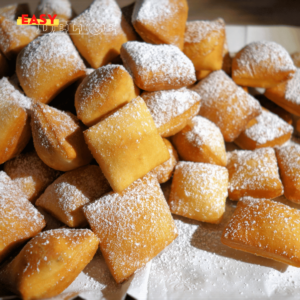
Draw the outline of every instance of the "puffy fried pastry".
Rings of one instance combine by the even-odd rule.
[[[54,216],[62,222],[70,227],[81,227],[87,225],[87,222],[82,210],[83,206],[92,202],[111,190],[110,186],[99,167],[94,165],[89,165],[67,172],[54,181],[39,198],[36,202],[37,206],[41,207]]]
[[[106,115],[114,111],[134,99],[139,95],[139,89],[135,86],[132,78],[122,65],[107,65],[98,69],[84,79],[76,91],[75,100],[75,105],[77,113],[77,116],[85,125],[90,126],[95,125],[102,118]]]
[[[245,151],[237,150],[228,153],[228,158],[227,168],[229,172],[229,186],[228,191],[230,200],[238,200],[246,195],[254,198],[263,198],[272,199],[281,196],[283,193],[283,187],[279,176],[277,162],[274,149],[270,148],[262,148],[254,151]]]
[[[271,112],[277,115],[286,122],[291,125],[292,125],[293,121],[292,114],[287,111],[273,102],[268,99],[263,95],[261,94],[262,95],[257,95],[255,96],[262,106]]]
[[[222,19],[218,19],[214,21],[193,21],[187,22],[185,35],[184,42],[184,47],[183,52],[190,58],[194,65],[197,71],[202,70],[216,71],[221,69],[223,64],[223,51],[225,40],[225,24]]]
[[[15,21],[6,18],[0,15],[0,49],[3,54],[9,59],[14,59],[22,49],[26,46],[38,36],[40,32],[38,28],[33,26],[21,26],[17,25]]]
[[[40,16],[40,15],[44,14],[47,16],[44,18],[48,19],[47,15],[49,14],[52,16],[57,15],[56,19],[60,20],[59,21],[59,26],[43,26],[43,32],[60,31],[65,29],[68,23],[74,15],[74,13],[72,9],[72,6],[69,0],[40,0],[36,10],[35,13],[36,16]]]
[[[270,112],[263,108],[262,114],[255,118],[250,121],[247,126],[246,130],[244,130],[234,142],[241,148],[248,150],[253,150],[258,148],[269,147],[281,146],[290,139],[294,128],[276,115]]]
[[[214,164],[222,166],[226,166],[227,162],[225,146],[224,139],[220,130],[216,125],[207,119],[200,116],[197,116],[193,118],[183,130],[172,137],[172,141],[178,152],[181,158],[186,161],[207,163]]]
[[[98,68],[110,62],[120,54],[120,49],[123,43],[126,43],[127,41],[136,39],[135,33],[122,15],[121,11],[115,0],[94,0],[90,7],[77,17],[71,21],[69,28],[69,33],[77,49],[93,68]]]
[[[14,4],[3,7],[0,8],[0,15],[1,15],[8,19],[13,20],[17,20],[18,17],[24,14],[30,15],[30,11],[29,7],[27,3],[18,3]]]
[[[295,66],[298,68],[300,68],[300,52],[294,52],[292,55],[291,53],[291,57],[293,61]]]
[[[300,234],[300,228],[299,224],[300,212],[296,209],[291,208],[286,205],[266,199],[254,199],[249,197],[245,197],[238,202],[237,207],[231,219],[224,230],[221,240],[222,243],[232,248],[275,260],[296,267],[300,267],[300,241],[298,237]]]
[[[84,207],[84,213],[93,231],[100,240],[100,249],[111,272],[117,283],[121,283],[128,278],[138,269],[142,267],[149,261],[158,254],[176,238],[178,234],[168,206],[155,176],[149,174],[137,180],[121,193],[111,193],[101,198],[97,201]]]
[[[17,59],[16,72],[21,85],[26,95],[39,102],[48,103],[61,91],[69,85],[83,76],[85,76],[85,66],[67,33],[57,32],[43,35],[36,39],[21,51]]]
[[[221,222],[222,217],[225,211],[225,205],[228,192],[228,173],[227,168],[210,164],[189,162],[179,162],[175,168],[169,200],[170,209],[172,213],[200,221],[217,224]]]
[[[69,286],[92,259],[97,250],[99,242],[96,236],[89,229],[58,229],[51,230],[41,233],[31,240],[11,262],[2,270],[0,282],[4,283],[6,287],[17,294],[25,300],[41,299],[50,298],[58,295],[62,292]]]
[[[35,152],[28,152],[30,153],[21,154],[17,156],[17,157],[6,162],[4,166],[4,170],[13,181],[24,194],[28,200],[34,203],[35,201],[50,184],[58,177],[60,173],[52,169],[45,164],[38,156]]]
[[[121,49],[121,57],[125,67],[132,76],[136,85],[140,88],[146,91],[154,91],[176,89],[190,85],[196,82],[195,70],[193,64],[177,47],[170,45],[154,45],[138,42],[126,42]]]
[[[183,129],[186,125],[190,119],[197,115],[200,109],[200,104],[201,98],[197,93],[185,88],[177,90],[162,91],[152,92],[144,92],[141,96],[145,102],[154,120],[155,124],[158,129],[159,134],[163,137],[168,137],[173,135],[177,133]]]
[[[196,71],[196,77],[198,81],[199,81],[203,79],[209,75],[212,71],[208,70],[198,70],[200,71]]]
[[[155,44],[169,44],[177,46],[182,50],[184,42],[184,35],[186,23],[188,16],[188,5],[186,0],[137,0],[134,9],[132,17],[132,23],[135,29],[145,42]]]
[[[198,93],[202,99],[201,104],[200,115],[208,119],[217,125],[220,129],[226,142],[232,142],[246,127],[249,122],[250,121],[261,113],[261,108],[259,102],[237,85],[221,70],[212,73],[192,88],[192,90]]]
[[[30,121],[30,116],[31,100],[26,97],[13,86],[6,77],[5,77],[0,80],[0,154],[0,164],[18,155],[26,146],[31,136]]]
[[[151,171],[151,174],[155,175],[157,178],[159,183],[161,184],[166,182],[172,177],[174,168],[179,160],[177,152],[172,145],[167,139],[163,139],[163,140],[165,144],[168,149],[170,155],[170,159],[155,168]]]
[[[281,177],[284,188],[284,194],[287,199],[296,203],[300,203],[300,146],[296,144],[276,148],[275,150]]]
[[[274,87],[266,89],[264,96],[265,95],[269,99],[275,103],[289,112],[298,116],[300,116],[300,69],[297,70],[293,77],[289,80]]]
[[[143,100],[139,97],[127,104],[113,114],[84,132],[85,139],[94,157],[100,166],[105,176],[108,180],[112,188],[116,192],[121,192],[137,179],[145,175],[150,171],[170,158],[168,150],[158,132],[152,117]]]
[[[239,85],[252,87],[269,88],[277,85],[288,80],[295,73],[296,69],[290,56],[286,50],[280,45],[274,42],[268,41],[261,41],[255,42],[249,44],[239,51],[233,59],[232,66],[232,79]]]
[[[36,103],[33,108],[33,112],[32,116],[31,125],[34,144],[37,154],[44,163],[55,170],[64,171],[69,171],[88,164],[92,160],[92,156],[88,149],[87,145],[85,144],[82,129],[83,131],[83,126],[81,126],[78,119],[74,115],[60,111],[45,104],[40,103]]]
[[[4,171],[0,171],[0,262],[14,249],[19,246],[27,240],[39,233],[44,228],[46,224],[42,215],[37,210],[28,200],[22,192],[12,180],[8,176]]]

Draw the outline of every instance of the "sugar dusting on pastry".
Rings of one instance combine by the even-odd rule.
[[[237,60],[238,68],[233,71],[233,76],[239,76],[240,73],[246,72],[255,78],[256,74],[256,70],[262,70],[256,68],[260,67],[266,69],[273,67],[275,72],[295,71],[296,69],[290,56],[286,49],[280,45],[274,42],[270,41],[259,41],[248,44],[243,50],[241,56]]]
[[[178,47],[171,45],[155,45],[138,42],[127,42],[122,46],[129,56],[134,62],[137,67],[137,75],[142,77],[144,81],[144,84],[154,84],[158,82],[164,82],[170,84],[182,84],[182,82],[195,82],[196,80],[195,70],[192,62],[180,51]],[[121,54],[125,67],[133,77],[135,77],[125,56]]]
[[[156,126],[159,127],[167,123],[176,117],[182,114],[189,109],[194,105],[201,100],[200,96],[196,93],[185,88],[182,88],[177,90],[162,91],[152,92],[144,92],[141,96],[145,101],[148,108],[154,120]],[[199,108],[200,110],[200,103]]]
[[[52,16],[55,14],[61,15],[71,19],[72,15],[72,8],[71,4],[69,0],[41,0],[37,8],[40,14],[51,14]]]
[[[293,178],[293,181],[297,182],[300,178],[300,145],[296,144],[291,144],[293,145],[286,145],[281,147],[277,147],[276,149],[276,153],[280,158],[281,163],[283,166],[283,170],[280,172],[284,172],[289,178]]]
[[[244,134],[251,139],[261,145],[279,138],[289,133],[291,134],[293,131],[293,127],[280,118],[276,115],[270,112],[263,110],[260,116],[256,117],[257,123],[252,126],[244,131]]]
[[[218,35],[220,31],[221,30],[225,28],[225,24],[223,19],[218,19],[214,21],[190,21],[186,23],[185,42],[188,43],[198,43],[202,41],[206,38],[211,34],[218,36]],[[207,51],[212,51],[212,48]]]
[[[298,67],[297,70],[292,79],[291,79],[286,83],[285,98],[292,103],[300,105],[300,70]]]

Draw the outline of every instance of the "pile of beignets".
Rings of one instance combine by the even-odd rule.
[[[222,236],[222,243],[231,247],[300,267],[300,212],[273,199],[283,195],[290,201],[300,204],[300,145],[291,139],[300,129],[300,54],[291,55],[280,45],[269,40],[250,43],[233,56],[228,50],[224,20],[187,22],[188,9],[187,0],[139,0],[121,10],[114,0],[95,0],[86,11],[76,16],[69,1],[40,0],[36,13],[57,14],[61,22],[60,27],[39,28],[32,26],[17,26],[16,19],[23,14],[29,14],[28,5],[11,5],[0,9],[0,260],[0,284],[26,300],[54,297],[64,291],[92,259],[99,247],[113,277],[117,283],[123,282],[169,245],[178,235],[172,214],[204,222],[219,224],[224,216],[226,199],[238,201],[237,207]],[[169,184],[172,188],[167,200],[161,188]],[[257,88],[264,88],[264,94],[256,95]],[[225,151],[233,146],[234,142],[236,151]]]

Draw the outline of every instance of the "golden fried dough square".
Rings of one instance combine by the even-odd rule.
[[[298,210],[277,202],[265,199],[254,199],[250,197],[245,197],[238,202],[237,207],[231,219],[224,230],[221,240],[222,243],[232,248],[275,260],[296,267],[300,267],[300,242],[299,238],[300,232],[300,228],[299,224],[300,214]]]
[[[226,142],[231,142],[238,137],[240,133],[244,130],[249,122],[250,121],[261,113],[261,108],[259,102],[234,83],[231,78],[226,75],[224,71],[220,70],[212,73],[192,88],[192,90],[198,93],[202,100],[201,102],[200,115],[208,119],[217,125],[220,129]]]
[[[184,129],[172,137],[172,141],[178,152],[181,158],[186,161],[207,163],[214,164],[222,166],[226,166],[227,162],[225,144],[224,139],[220,130],[216,125],[207,119],[200,116],[196,116],[190,121]]]
[[[69,33],[76,47],[81,54],[88,62],[92,68],[98,68],[110,62],[120,54],[120,49],[123,43],[126,43],[127,41],[136,39],[135,33],[122,15],[121,11],[115,0],[94,0],[90,7],[70,22],[69,29]]]
[[[200,109],[200,104],[201,98],[197,93],[185,88],[182,88],[178,90],[161,91],[153,92],[144,92],[141,96],[145,102],[154,120],[155,124],[158,129],[159,134],[163,137],[168,137],[173,135],[177,133],[183,129],[186,125],[190,119],[197,115]]]
[[[202,70],[214,71],[222,69],[223,61],[223,51],[225,40],[225,24],[223,19],[218,19],[213,21],[193,21],[187,22],[184,40],[184,45],[183,52],[190,58],[194,65],[197,71]]]
[[[36,202],[37,206],[41,207],[51,214],[59,220],[70,227],[82,227],[87,225],[87,222],[82,210],[83,206],[94,201],[106,193],[110,192],[111,188],[99,167],[94,165],[89,165],[67,172],[54,181],[39,198]]]
[[[287,199],[296,203],[300,203],[300,146],[296,144],[276,148],[275,150],[281,177],[284,188],[284,194]]]
[[[233,57],[232,68],[232,78],[238,85],[252,87],[269,88],[277,85],[291,78],[291,76],[295,73],[296,69],[288,52],[280,45],[271,41],[259,41],[248,44]]]
[[[248,150],[252,150],[265,147],[271,147],[280,146],[287,142],[291,137],[294,128],[276,115],[270,112],[263,108],[262,114],[250,121],[247,126],[246,130],[241,133],[238,138],[234,141],[240,148]]]
[[[17,57],[16,72],[21,85],[26,95],[36,101],[44,103],[48,103],[60,92],[69,85],[85,75],[85,66],[67,33],[58,32],[46,34],[37,38],[23,49]]]
[[[42,193],[61,173],[52,169],[45,164],[38,156],[35,151],[31,152],[25,153],[19,155],[13,159],[7,161],[4,165],[4,170],[13,181],[24,194],[29,201],[33,203]]]
[[[145,175],[150,171],[170,158],[168,150],[159,134],[149,111],[144,101],[139,97],[127,104],[113,114],[84,132],[85,139],[94,157],[100,166],[105,176],[108,180],[112,188],[116,192],[121,192],[137,179]]]
[[[135,85],[132,78],[123,66],[119,65],[109,65],[99,68],[85,78],[76,91],[75,100],[75,104],[77,116],[85,125],[90,126],[95,125],[102,118],[106,115],[118,109],[125,104],[136,98],[139,94],[139,90]]]
[[[31,136],[30,121],[30,109],[32,104],[30,99],[26,97],[10,83],[10,81],[5,77],[0,80],[0,129],[0,164],[1,164],[18,155],[26,146]]]
[[[183,49],[185,28],[188,15],[188,5],[186,0],[137,0],[134,9],[132,17],[132,23],[135,29],[145,42],[155,44],[169,44],[177,46],[181,50]]]
[[[121,49],[121,57],[125,67],[132,76],[136,85],[140,88],[146,91],[158,91],[163,90],[178,89],[182,87],[188,86],[196,82],[195,70],[193,64],[188,57],[183,54],[176,46],[168,45],[154,45],[138,42],[126,42]]]
[[[0,49],[3,54],[10,60],[15,59],[20,51],[38,36],[40,32],[38,28],[33,26],[20,26],[14,21],[6,18],[0,15]]]
[[[39,233],[44,228],[46,224],[42,215],[37,210],[28,200],[22,192],[4,171],[0,171],[0,262],[14,249],[19,246],[27,240]]]
[[[295,115],[300,116],[300,69],[297,68],[296,72],[291,79],[274,87],[269,88],[265,91],[264,95],[269,99],[275,103],[289,112]]]
[[[283,193],[283,186],[279,176],[277,162],[274,149],[270,148],[261,148],[253,151],[247,151],[237,150],[228,153],[228,158],[227,168],[229,172],[229,186],[228,191],[230,200],[238,200],[246,195],[254,198],[261,198],[272,199],[281,196]]]
[[[100,248],[111,273],[118,284],[127,279],[138,269],[142,267],[149,261],[158,254],[176,238],[178,234],[168,206],[157,180],[153,175],[148,174],[142,178],[137,180],[121,193],[111,193],[101,198],[97,201],[84,207],[84,213],[93,231],[100,240]]]
[[[54,230],[49,230],[41,233],[28,242],[18,255],[0,272],[0,283],[2,283],[13,292],[20,296],[25,300],[50,298],[58,295],[62,292],[69,286],[92,259],[98,249],[99,241],[92,231],[87,229],[58,229]]]
[[[159,183],[161,184],[166,182],[172,177],[174,168],[179,160],[177,152],[169,140],[163,138],[163,140],[168,150],[170,155],[170,159],[153,169],[150,173],[156,176]]]
[[[61,111],[42,103],[37,102],[34,106],[32,115],[31,126],[34,145],[36,151],[41,160],[47,165],[55,170],[64,171],[69,171],[85,165],[89,164],[92,159],[92,156],[84,140],[83,131],[83,127],[77,118],[72,114]]]
[[[227,168],[210,164],[189,162],[179,162],[175,168],[169,200],[169,204],[171,212],[178,215],[204,222],[212,223],[216,224],[220,223],[225,211],[225,205],[228,192],[228,173]]]

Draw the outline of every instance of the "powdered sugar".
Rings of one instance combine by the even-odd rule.
[[[8,79],[9,78],[3,77],[0,81],[0,103],[3,102],[3,103],[7,101],[10,102],[12,101],[21,107],[30,111],[32,103],[31,99],[27,97],[23,94],[17,89],[16,89],[14,85],[12,85]]]
[[[195,82],[196,80],[195,71],[192,61],[180,51],[178,47],[170,45],[155,45],[138,42],[128,42],[122,45],[121,56],[125,67],[133,77],[136,83],[136,76],[142,78],[143,84],[146,86],[154,85],[157,83],[163,83],[176,86],[186,86]],[[135,67],[135,71],[133,71],[129,62],[129,59],[134,61]]]
[[[38,12],[41,14],[50,14],[52,15],[56,14],[60,16],[64,16],[68,18],[69,20],[72,16],[72,9],[71,4],[69,0],[41,0],[37,8]]]
[[[296,71],[296,72],[293,77],[293,78],[288,81],[287,80],[285,94],[285,99],[295,104],[300,105],[300,70],[298,67]]]
[[[276,72],[295,71],[296,69],[290,56],[287,50],[280,45],[274,42],[270,41],[260,41],[251,43],[244,48],[240,57],[236,60],[238,68],[233,70],[233,76],[239,76],[239,74],[247,73],[254,77],[258,72],[262,72],[262,68],[267,71],[268,69],[273,68],[276,75]]]
[[[185,42],[188,43],[198,43],[202,41],[210,36],[216,36],[220,35],[220,31],[225,29],[225,24],[223,19],[218,19],[214,21],[190,21],[186,23]]]
[[[252,126],[244,131],[244,134],[249,138],[258,143],[258,145],[262,145],[270,141],[273,141],[285,135],[293,133],[293,127],[284,121],[276,115],[270,112],[263,110],[261,115],[255,118],[257,122]]]
[[[182,114],[189,109],[194,105],[201,100],[200,96],[196,93],[185,88],[182,88],[178,90],[161,91],[153,92],[144,92],[141,96],[144,100],[153,118],[157,128],[169,122],[174,118]],[[200,103],[199,106],[200,109]]]

